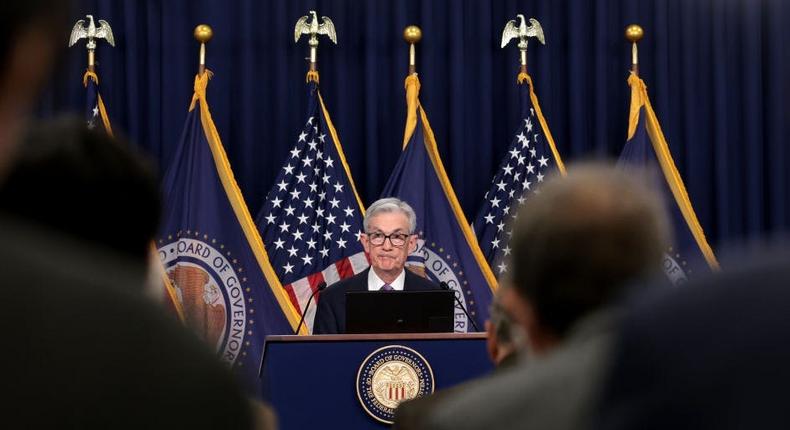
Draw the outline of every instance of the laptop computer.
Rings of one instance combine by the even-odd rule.
[[[401,291],[385,292],[367,291],[346,293],[346,333],[415,333],[452,332],[454,321],[454,292],[445,290],[430,290],[428,291]]]

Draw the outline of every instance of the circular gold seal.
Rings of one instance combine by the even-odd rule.
[[[373,351],[362,363],[358,371],[356,384],[358,398],[365,411],[376,420],[389,424],[393,423],[395,408],[403,401],[430,394],[434,392],[434,381],[432,369],[423,356],[413,349],[400,345],[389,345]]]

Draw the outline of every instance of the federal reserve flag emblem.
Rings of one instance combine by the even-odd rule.
[[[185,323],[217,350],[222,360],[233,366],[240,354],[246,353],[245,335],[253,334],[248,328],[248,322],[253,322],[247,308],[243,284],[247,279],[239,276],[239,272],[243,271],[231,252],[220,245],[201,236],[191,238],[182,236],[175,241],[159,247],[160,258],[183,307]]]
[[[452,254],[446,251],[444,247],[434,241],[427,242],[420,231],[415,251],[408,255],[405,266],[414,273],[438,283],[445,283],[454,293],[460,303],[467,308],[473,318],[478,314],[472,290],[462,268]],[[467,319],[460,306],[455,304],[453,332],[468,332],[468,327],[472,325]]]
[[[434,379],[432,369],[423,356],[413,349],[399,345],[389,345],[376,350],[369,355],[361,364],[357,376],[356,384],[358,398],[365,411],[376,420],[389,424],[393,424],[394,412],[400,402],[434,393]]]
[[[265,249],[234,176],[208,107],[206,91],[210,73],[206,72],[195,76],[194,92],[184,125],[183,132],[162,181],[163,203],[163,218],[157,241],[159,256],[169,279],[168,295],[179,317],[217,350],[219,356],[230,365],[241,381],[250,388],[258,384],[258,366],[266,334],[292,334],[300,317],[272,269]]]

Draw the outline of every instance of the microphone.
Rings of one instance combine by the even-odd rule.
[[[476,332],[481,332],[475,321],[470,315],[467,310],[463,304],[454,292],[449,286],[446,282],[442,281],[439,284],[442,289],[452,292],[455,299],[459,306],[463,311],[467,318],[472,324]]]
[[[314,296],[321,291],[323,291],[327,286],[326,282],[321,281],[323,282],[319,283],[316,289],[310,296],[302,314],[298,325],[294,333],[294,334],[298,335],[301,327],[304,321],[307,311]]]

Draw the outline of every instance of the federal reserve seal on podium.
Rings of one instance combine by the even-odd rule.
[[[426,359],[415,350],[401,345],[388,345],[372,352],[361,364],[357,374],[356,384],[358,398],[365,411],[376,420],[389,424],[393,423],[395,409],[400,402],[433,393],[434,389],[434,379],[432,370]]]

